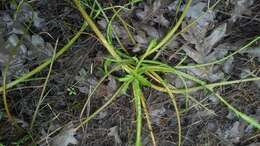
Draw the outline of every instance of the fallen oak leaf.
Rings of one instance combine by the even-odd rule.
[[[49,145],[54,146],[68,146],[70,144],[74,144],[74,145],[78,144],[78,140],[74,137],[76,134],[76,130],[73,125],[74,124],[70,123],[68,125],[61,130],[59,134],[52,138],[51,144]]]
[[[227,28],[227,24],[225,23],[212,30],[214,31],[208,36],[206,36],[207,30],[208,32],[207,28],[203,27],[199,27],[201,26],[195,24],[194,26],[190,28],[187,32],[182,34],[183,38],[191,44],[194,44],[195,46],[196,47],[192,48],[186,45],[183,46],[183,49],[187,54],[190,57],[195,61],[198,63],[208,63],[212,58],[216,54],[215,51],[221,51],[218,49],[219,50],[214,50],[214,46],[227,35],[225,35]],[[186,25],[184,22],[183,27],[187,26]]]
[[[199,64],[203,64],[211,62],[221,58],[225,56],[228,52],[228,46],[225,45],[227,44],[222,44],[218,45],[218,44],[226,35],[227,28],[227,24],[226,23],[222,24],[217,27],[207,36],[207,32],[209,31],[207,27],[202,27],[198,24],[197,23],[191,27],[187,32],[182,34],[182,37],[188,42],[181,47],[181,48],[187,55],[188,56],[197,63]],[[219,67],[212,65],[214,66],[210,66],[201,68],[197,68],[187,69],[187,71],[203,79],[210,80],[208,81],[214,82],[223,78],[224,76],[223,72],[219,71]],[[228,67],[231,68],[232,63],[232,59],[230,63],[229,61]],[[187,25],[184,21],[183,26],[184,27]],[[194,47],[190,47],[192,46],[190,44],[194,45]]]

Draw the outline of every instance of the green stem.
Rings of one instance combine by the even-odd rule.
[[[120,66],[117,66],[113,68],[102,77],[94,88],[91,92],[91,94],[90,92],[85,103],[82,109],[80,115],[80,119],[82,117],[85,110],[87,106],[90,101],[91,98],[94,94],[98,88],[107,77],[113,72],[117,70]]]
[[[212,93],[219,98],[222,102],[223,103],[232,111],[237,114],[237,116],[241,117],[243,119],[250,124],[259,129],[260,129],[260,123],[253,118],[252,118],[249,116],[239,111],[225,100],[223,97],[213,91],[213,88],[210,88],[205,86],[206,84],[205,82],[193,76],[181,71],[173,69],[167,68],[167,70],[171,70],[171,72],[177,75],[179,75],[185,78],[193,81],[199,84]]]
[[[115,99],[121,92],[125,87],[126,86],[130,84],[127,82],[126,82],[122,84],[110,99],[103,105],[101,107],[88,117],[83,120],[84,121],[80,123],[79,126],[78,126],[74,129],[77,130],[79,129],[87,123],[99,113],[103,110],[115,100]]]
[[[187,92],[188,93],[193,92],[204,89],[204,87],[211,88],[212,88],[212,89],[216,87],[228,85],[241,83],[246,82],[255,81],[260,80],[260,77],[254,77],[256,78],[251,78],[243,79],[239,80],[227,81],[216,83],[208,84],[203,86],[195,87],[184,89],[174,89],[172,90],[173,92],[178,94],[179,93],[183,93]]]
[[[208,88],[212,89],[216,87],[228,85],[241,83],[245,82],[256,81],[260,80],[260,77],[252,77],[254,78],[240,79],[241,80],[225,81],[216,83],[206,84],[202,85],[204,86],[193,87],[185,89],[171,89],[172,92],[177,94],[181,94],[193,92],[204,89],[205,87]],[[173,68],[169,67],[151,66],[147,66],[142,69],[143,70],[158,72],[158,71],[161,72],[167,73],[168,72],[173,72],[173,69],[176,72],[180,73],[183,76],[187,75],[182,72],[178,71]],[[160,87],[153,85],[154,88],[164,92],[166,92],[166,90]],[[199,79],[197,79],[194,77],[190,75],[189,76],[191,80],[196,80],[200,82],[201,83]]]
[[[174,26],[166,35],[152,50],[148,55],[149,55],[156,51],[160,48],[164,46],[172,39],[172,37],[175,33],[183,21],[184,17],[185,19],[186,13],[187,13],[189,8],[192,1],[193,0],[189,0],[185,6],[184,10],[183,10],[182,14],[177,22]]]
[[[45,96],[44,96],[47,85],[50,77],[53,65],[55,59],[57,46],[58,44],[58,39],[56,42],[54,51],[52,56],[50,65],[48,73],[43,86],[39,101],[38,102],[38,103],[34,112],[32,120],[30,124],[30,129],[32,129],[36,119],[38,113],[42,102],[43,102]]]
[[[143,109],[147,123],[147,126],[149,130],[150,136],[152,142],[152,146],[157,146],[153,130],[152,125],[152,123],[150,119],[151,119],[150,115],[149,114],[149,110],[148,110],[144,96],[141,96],[141,101]]]
[[[10,111],[9,110],[8,103],[7,102],[7,98],[6,93],[7,95],[6,90],[6,79],[8,68],[9,65],[7,65],[4,69],[2,76],[3,74],[3,96],[2,94],[3,98],[4,108],[6,112],[6,114],[8,118],[9,121],[14,123],[16,123],[12,121],[14,121]]]
[[[111,55],[117,60],[121,60],[120,56],[117,54],[113,46],[111,46],[104,36],[93,21],[81,5],[80,0],[73,0],[75,4],[80,12],[84,19],[95,33],[100,40],[101,42],[106,48]]]
[[[141,146],[142,144],[141,139],[142,123],[142,113],[141,100],[142,92],[140,88],[140,84],[138,80],[134,80],[132,85],[134,96],[136,112],[136,140],[135,146]]]
[[[181,145],[182,138],[181,140],[182,135],[181,124],[180,114],[176,100],[176,98],[171,91],[167,82],[164,81],[159,75],[154,72],[151,72],[151,74],[155,76],[160,82],[164,87],[166,90],[166,94],[167,92],[170,97],[174,106],[175,112],[176,112],[176,116],[178,128],[178,146],[182,146]]]
[[[176,38],[178,36],[182,33],[185,32],[192,26],[200,19],[205,16],[208,12],[208,11],[212,11],[217,5],[218,3],[222,1],[223,0],[217,0],[219,1],[215,1],[217,2],[211,6],[207,11],[200,15],[194,20],[189,24],[182,29],[182,30],[178,32],[174,35],[173,34],[172,39]],[[170,43],[172,42],[170,41],[169,41],[158,51],[153,60],[156,60],[164,49],[167,48],[164,46],[167,46],[169,42]]]
[[[222,63],[227,60],[231,57],[238,53],[247,48],[260,39],[260,36],[256,37],[255,39],[248,43],[244,46],[236,51],[227,56],[223,58],[209,63],[203,64],[190,65],[186,66],[177,66],[174,68],[179,69],[183,69],[192,68],[196,68],[208,66],[216,64],[218,64]]]

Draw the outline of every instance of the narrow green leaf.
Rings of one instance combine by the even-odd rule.
[[[147,86],[151,86],[152,83],[146,79],[146,78],[141,75],[137,74],[134,74],[134,76],[142,85]]]
[[[132,84],[133,88],[134,98],[135,102],[136,116],[136,141],[135,146],[141,146],[142,144],[141,139],[142,123],[142,113],[141,100],[142,92],[140,86],[140,84],[138,80],[134,80]]]
[[[123,82],[129,81],[130,80],[134,78],[132,75],[126,75],[126,76],[118,78],[118,81]]]

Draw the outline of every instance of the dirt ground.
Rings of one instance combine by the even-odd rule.
[[[83,117],[87,117],[108,101],[121,84],[117,79],[123,73],[119,71],[112,74],[102,83],[86,105],[85,104],[88,96],[104,75],[104,63],[109,54],[89,27],[84,32],[74,44],[54,62],[42,101],[40,98],[43,90],[45,79],[48,74],[49,66],[41,70],[28,79],[6,90],[7,103],[13,119],[17,124],[10,120],[4,104],[4,82],[9,83],[28,73],[52,57],[56,47],[58,52],[77,32],[83,23],[83,19],[73,2],[69,0],[1,0],[0,5],[0,65],[2,73],[0,77],[1,86],[0,119],[0,146],[31,146],[35,145],[44,146],[65,146],[69,145],[90,146],[119,146],[134,145],[135,137],[135,114],[131,89],[121,95],[110,105],[77,131],[73,131],[72,127],[77,127]],[[166,47],[156,59],[175,67],[185,57],[184,64],[201,64],[215,61],[231,54],[260,36],[260,0],[193,0],[184,20],[177,32],[179,32],[199,16],[205,13],[193,26],[177,36]],[[181,114],[182,146],[260,146],[260,131],[239,117],[222,103],[215,95],[202,89],[188,95],[192,98],[187,102],[185,95],[176,94],[176,98]],[[260,41],[255,41],[250,46],[217,65],[213,65],[209,68],[189,69],[182,70],[208,83],[217,83],[223,81],[241,80],[253,77],[259,77],[255,81],[220,86],[215,89],[217,93],[224,97],[230,104],[259,122],[260,118]],[[112,25],[118,37],[131,55],[140,55],[148,44],[149,40],[162,38],[176,23],[188,0],[183,0],[177,12],[178,0],[144,0],[127,6],[120,13],[121,18],[125,21],[133,34],[134,44],[129,39],[120,19],[116,18]],[[147,104],[156,141],[159,146],[177,146],[178,138],[176,113],[168,95],[150,88],[143,87],[143,91]],[[177,76],[165,73],[160,75],[176,88],[195,87],[194,83],[188,81],[184,84]],[[130,0],[98,0],[101,7],[122,6],[128,4]],[[142,142],[144,146],[151,146],[150,133],[147,123],[143,119],[142,136]],[[102,14],[93,20],[105,35],[107,25],[106,18]],[[40,99],[40,104],[36,119],[31,128],[31,122]],[[108,19],[113,16],[113,10],[105,10]],[[112,34],[112,39],[116,46],[121,47],[116,41],[116,37]],[[95,1],[82,0],[82,3],[95,3]],[[87,12],[91,13],[91,9],[86,7]],[[214,9],[207,9],[215,4]]]

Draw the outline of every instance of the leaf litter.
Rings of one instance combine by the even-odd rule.
[[[228,24],[224,23],[214,29],[209,36],[206,36],[206,35],[208,31],[206,27],[202,27],[202,28],[198,25],[196,25],[190,28],[187,32],[182,34],[182,36],[186,41],[195,46],[194,48],[190,47],[188,43],[186,46],[186,44],[181,47],[181,49],[185,51],[185,53],[197,63],[200,64],[204,64],[212,62],[224,57],[228,52],[228,48],[224,48],[226,47],[221,45],[216,46],[218,42],[222,40],[226,35],[227,25]],[[219,71],[219,68],[216,69],[216,66],[209,66],[211,67],[200,68],[188,69],[189,71],[193,73],[197,76],[210,81],[213,82],[221,79],[224,77],[223,73]],[[225,68],[231,68],[228,66],[233,65],[231,64],[229,59],[229,64],[225,64]],[[187,26],[184,23],[183,27]]]
[[[119,136],[118,132],[118,128],[119,127],[115,126],[110,128],[110,133],[109,131],[108,136],[113,136],[115,140],[116,145],[119,144],[123,143],[122,142],[122,141]]]
[[[231,13],[231,20],[232,22],[236,22],[240,15],[241,17],[244,14],[250,14],[251,12],[250,13],[250,8],[254,3],[255,0],[231,0],[231,2],[234,6],[234,8],[232,12]]]
[[[210,63],[226,56],[236,48],[240,40],[232,44],[227,39],[230,35],[229,24],[238,23],[241,15],[250,15],[251,8],[255,1],[231,0],[229,9],[230,17],[225,20],[219,20],[219,14],[216,10],[208,11],[208,2],[201,0],[193,0],[192,4],[188,12],[185,20],[182,24],[182,29],[206,11],[206,15],[201,18],[188,30],[169,43],[166,50],[175,51],[181,47],[181,52],[175,53],[174,62],[179,60],[183,54],[189,57],[183,62],[188,65]],[[11,63],[10,73],[11,79],[31,70],[27,63],[28,61],[37,64],[52,55],[53,49],[51,45],[44,36],[38,33],[30,34],[26,29],[23,22],[31,22],[36,31],[40,31],[43,26],[47,24],[45,19],[41,18],[41,12],[30,8],[30,5],[25,4],[21,8],[21,13],[18,13],[16,20],[7,13],[0,14],[0,43],[4,44],[0,53],[0,63],[1,67],[8,61],[10,54],[14,58]],[[205,144],[205,139],[211,138],[213,142],[215,140],[221,143],[216,137],[208,134],[203,141],[203,135],[211,131],[220,138],[229,141],[222,145],[233,144],[231,145],[239,144],[249,146],[259,144],[255,141],[243,143],[244,138],[255,135],[253,128],[238,120],[236,116],[230,112],[222,114],[223,109],[215,96],[200,92],[196,92],[197,100],[201,100],[202,104],[209,108],[214,110],[218,116],[213,116],[203,109],[195,107],[182,114],[183,119],[182,123],[186,136],[183,145]],[[112,27],[120,39],[128,50],[137,53],[144,51],[151,39],[160,39],[174,23],[176,11],[177,1],[163,0],[156,0],[153,2],[143,2],[133,6],[133,9],[123,10],[121,14],[123,18],[129,25],[129,29],[136,43],[130,42],[127,32],[121,22],[116,19],[112,23]],[[94,129],[98,127],[104,126],[110,131],[105,133],[100,132],[102,136],[91,135],[92,130],[87,135],[86,141],[88,145],[115,144],[125,144],[129,137],[125,131],[129,131],[121,124],[132,119],[124,119],[119,121],[116,115],[120,115],[126,116],[130,115],[126,107],[129,107],[128,102],[120,98],[121,101],[120,106],[126,106],[123,110],[117,105],[107,111],[100,112],[93,123],[89,123],[88,128]],[[75,118],[80,107],[83,98],[78,98],[78,96],[86,97],[97,83],[101,76],[99,72],[89,73],[89,64],[87,63],[79,70],[75,70],[76,76],[64,68],[67,75],[74,78],[71,79],[76,88],[80,92],[77,96],[69,97],[61,89],[56,93],[60,95],[56,97],[54,92],[52,98],[62,97],[64,102],[64,108],[58,109],[52,105],[53,99],[48,99],[48,105],[52,108],[51,113],[59,112],[63,115],[53,121],[67,121]],[[222,64],[199,68],[185,69],[185,71],[209,82],[223,81],[227,78],[244,78],[252,73],[254,69],[250,68],[241,68],[240,72],[236,72],[238,57],[256,57],[252,62],[256,64],[259,62],[259,47],[257,46],[246,50],[235,56],[228,59]],[[164,133],[175,130],[176,121],[173,119],[165,120],[166,115],[173,108],[167,104],[162,104],[158,103],[158,105],[148,105],[152,123],[156,130],[156,134],[160,143],[167,143],[164,141],[174,141],[173,134],[170,136]],[[50,140],[52,145],[68,145],[73,144],[75,145],[80,142],[75,138],[76,132],[72,124],[62,130]],[[114,92],[118,86],[114,75],[111,75],[100,87],[93,99],[100,99],[101,103],[105,102]],[[178,77],[165,75],[170,82],[177,88],[185,88],[182,80]],[[51,84],[57,89],[67,87],[65,74],[64,77],[58,77],[59,85]],[[231,87],[221,89],[216,92],[227,94],[227,98],[237,88]],[[102,30],[106,31],[108,22],[103,18],[99,18],[98,23]],[[182,110],[185,103],[185,97],[176,96]],[[58,61],[57,66],[61,65],[60,70],[55,70],[55,75],[63,71],[64,64]],[[16,53],[12,54],[10,50],[19,43]],[[187,87],[192,87],[196,84],[191,81],[186,81]],[[113,137],[114,141],[107,140],[104,136]],[[231,97],[229,101],[243,100]],[[90,111],[95,111],[95,105],[90,107]],[[81,45],[76,45],[75,49],[81,49]],[[111,39],[115,42],[115,34],[113,34]],[[191,107],[197,103],[188,102]],[[73,53],[69,55],[65,55],[64,58],[69,58]],[[93,141],[90,140],[89,136],[95,137]],[[26,91],[25,97],[31,97]],[[252,102],[247,103],[254,105],[255,97]],[[183,11],[183,4],[181,4],[180,11]],[[113,116],[109,116],[111,111],[114,111]],[[199,130],[193,131],[197,126],[198,124]],[[166,60],[162,55],[159,59]],[[257,97],[260,93],[253,93]],[[260,85],[256,81],[254,85]],[[93,59],[90,56],[87,60]],[[16,6],[11,6],[14,10]],[[145,132],[144,137],[148,137]],[[82,43],[80,39],[78,44]],[[171,112],[173,116],[176,113]],[[159,99],[164,95],[160,95]],[[109,120],[109,124],[105,123]]]
[[[53,146],[68,146],[70,144],[78,144],[78,140],[75,138],[76,132],[76,131],[72,123],[69,124],[60,131],[56,136],[52,138],[51,143],[50,145]]]

